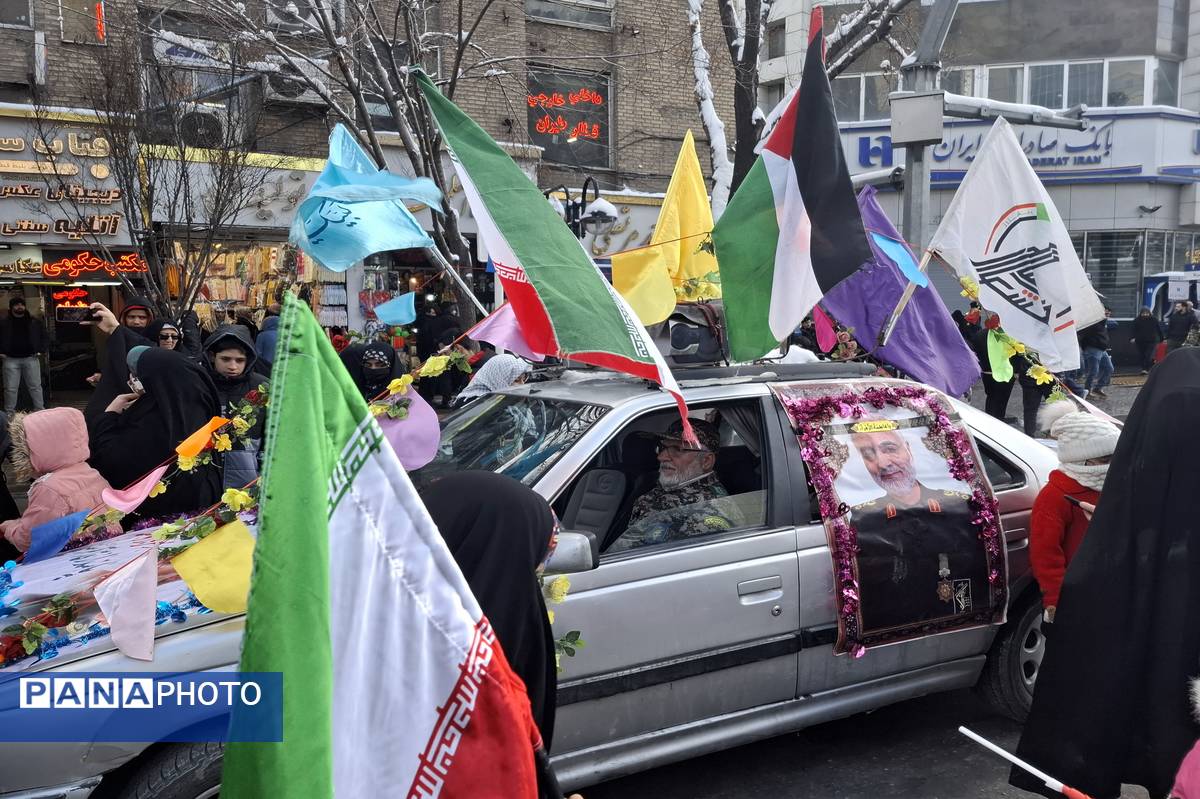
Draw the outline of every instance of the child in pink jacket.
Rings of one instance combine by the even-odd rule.
[[[33,480],[28,492],[28,505],[21,518],[0,523],[0,534],[23,552],[30,546],[32,528],[78,511],[89,511],[101,504],[101,491],[110,487],[103,477],[86,462],[90,454],[87,428],[83,414],[75,408],[56,408],[14,417],[11,426],[13,445],[12,457],[15,470],[19,478]]]

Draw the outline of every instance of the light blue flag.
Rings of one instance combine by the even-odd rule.
[[[339,123],[330,136],[328,161],[306,198],[300,204],[290,232],[290,241],[327,268],[337,271],[344,271],[367,256],[380,251],[432,247],[434,242],[404,205],[404,199],[423,203],[436,211],[441,207],[441,192],[429,178],[408,178],[378,169],[349,132]]]
[[[375,307],[374,311],[378,320],[389,325],[407,325],[415,321],[417,315],[415,305],[416,292],[407,292],[406,293],[387,301]]]
[[[928,276],[921,271],[910,250],[905,243],[871,230],[870,234],[875,245],[893,262],[897,265],[906,279],[921,288],[928,287]]]
[[[88,511],[79,511],[32,528],[30,545],[24,556],[23,563],[29,564],[57,555],[71,538],[80,528],[88,514]]]

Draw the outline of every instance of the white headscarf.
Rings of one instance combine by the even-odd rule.
[[[498,354],[489,359],[479,370],[469,384],[459,395],[460,400],[469,401],[491,393],[500,391],[512,385],[522,376],[530,372],[532,368],[529,363],[509,354]]]

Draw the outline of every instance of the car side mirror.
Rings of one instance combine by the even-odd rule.
[[[548,560],[544,570],[545,574],[568,574],[589,571],[599,567],[599,541],[593,533],[585,531],[559,531],[556,549]]]

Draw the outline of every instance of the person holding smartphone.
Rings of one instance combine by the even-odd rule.
[[[35,411],[44,409],[40,363],[40,355],[48,351],[48,337],[43,322],[29,315],[24,297],[14,296],[9,300],[9,315],[0,325],[0,353],[3,357],[4,411],[9,418],[15,413],[20,383],[25,382]]]

